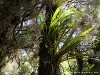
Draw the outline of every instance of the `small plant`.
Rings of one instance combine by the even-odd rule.
[[[21,64],[20,68],[21,66],[20,74],[25,75],[30,75],[31,71],[30,66],[29,64],[22,63],[24,64]]]

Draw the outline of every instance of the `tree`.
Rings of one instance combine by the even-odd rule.
[[[56,11],[57,6],[52,3],[49,4],[53,4],[49,6],[47,4],[46,7],[46,19],[43,24],[42,27],[43,27],[42,30],[41,36],[42,34],[42,39],[40,44],[39,57],[40,58],[39,63],[39,74],[37,75],[60,75],[60,69],[59,64],[61,63],[61,59],[63,55],[67,53],[69,51],[73,50],[76,45],[77,47],[77,44],[79,44],[81,40],[87,33],[91,31],[94,27],[92,27],[77,37],[73,39],[72,40],[72,35],[73,35],[75,31],[75,26],[76,28],[78,23],[76,17],[74,16],[79,16],[79,12],[74,10],[75,9],[71,9],[64,11],[62,11],[62,6],[58,7],[58,8]],[[60,49],[59,47],[59,43],[60,44],[63,38],[63,37],[67,39],[63,40],[63,47],[62,45]],[[73,19],[72,18],[76,19],[72,25],[72,23]],[[66,38],[66,34],[68,34],[69,32],[69,36],[67,37]],[[53,15],[54,10],[55,12]]]
[[[18,50],[16,49],[34,48],[33,47],[35,43],[33,43],[36,38],[36,36],[32,37],[35,39],[30,39],[33,35],[32,36],[32,32],[35,36],[35,32],[37,31],[31,30],[34,26],[32,25],[24,25],[25,22],[31,20],[29,19],[34,19],[34,24],[36,23],[35,20],[38,19],[37,23],[40,23],[41,33],[39,49],[39,59],[40,57],[39,64],[39,75],[60,75],[60,69],[59,65],[62,61],[63,60],[63,56],[67,54],[67,52],[70,56],[72,52],[75,56],[77,53],[80,54],[73,49],[80,43],[82,38],[95,27],[92,27],[89,29],[87,31],[85,27],[83,31],[86,30],[86,31],[79,35],[80,36],[76,35],[77,31],[78,28],[82,29],[81,25],[82,26],[84,26],[84,20],[82,19],[87,19],[85,21],[89,20],[89,18],[87,18],[85,13],[79,11],[81,10],[76,6],[76,8],[69,8],[72,6],[71,3],[75,3],[71,0],[72,1],[60,0],[22,0],[24,1],[16,0],[1,0],[0,3],[0,25],[1,23],[0,32],[0,54],[1,52],[0,59],[0,68],[2,68],[5,63],[4,62],[4,58],[7,56],[12,56],[10,55],[14,53]],[[85,3],[83,2],[85,1],[80,2],[80,0],[76,1],[76,3],[79,3],[79,7],[80,6]],[[68,7],[60,6],[62,2],[67,2],[66,5]],[[40,14],[37,19],[37,15],[40,13],[41,14],[41,10],[45,16],[42,17]],[[80,67],[79,65],[80,72],[82,68],[80,68],[81,65],[79,63]],[[40,19],[40,21],[39,21],[39,17]],[[85,14],[85,18],[84,17]],[[68,10],[65,10],[66,9]],[[46,19],[43,19],[44,18]],[[75,36],[77,37],[74,37]],[[80,63],[80,60],[79,61]]]
[[[24,1],[16,0],[0,0],[0,69],[6,64],[5,61],[5,57],[7,56],[11,56],[11,54],[16,53],[18,48],[19,50],[20,48],[22,49],[26,47],[27,48],[29,48],[30,47],[31,49],[34,44],[32,42],[29,44],[27,44],[31,41],[30,40],[32,41],[32,39],[28,38],[27,40],[27,35],[31,35],[30,37],[34,36],[31,34],[34,34],[34,28],[33,30],[29,28],[31,27],[32,28],[33,28],[32,24],[30,27],[26,27],[28,26],[24,24],[26,21],[32,18],[33,18],[33,14],[35,14],[34,18],[36,15],[37,10],[35,10],[35,8],[39,0],[38,1],[32,0],[22,0]],[[34,7],[34,11],[33,9]],[[35,39],[35,36],[34,37]]]

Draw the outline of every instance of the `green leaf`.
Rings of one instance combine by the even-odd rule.
[[[54,26],[58,25],[58,19],[56,19],[52,21],[50,25],[51,28],[53,26],[56,25]]]
[[[74,11],[75,9],[76,8],[71,8],[71,9],[64,11],[61,15],[60,13],[59,19],[60,19],[76,11]]]
[[[84,36],[90,32],[90,31],[94,29],[94,24],[93,26],[81,34],[80,36]]]
[[[70,44],[58,52],[55,56],[55,59],[57,57],[61,57],[65,54],[70,50],[71,50],[81,42],[82,38],[92,30],[93,30],[94,26],[93,26],[87,30],[77,37],[71,42],[70,43]]]
[[[67,39],[66,37],[66,41],[65,41],[63,46],[62,46],[60,50],[64,50],[68,45],[70,42],[72,38],[72,36],[75,31],[76,30],[73,30],[68,37]]]
[[[58,7],[53,16],[51,22],[51,24],[53,20],[54,21],[55,20],[57,15],[60,11],[62,8],[62,6]]]
[[[70,29],[65,33],[66,29],[67,28],[63,28],[60,32],[59,30],[60,38],[59,36],[55,44],[55,49],[56,51],[59,46],[59,44],[64,36],[67,34]]]
[[[80,43],[83,37],[91,31],[93,30],[94,26],[93,26],[87,30],[77,37],[70,43],[68,47],[69,49],[72,48],[73,48]]]
[[[43,14],[39,14],[38,19],[40,23],[40,27],[42,31],[46,25],[45,22],[45,21],[42,15]]]

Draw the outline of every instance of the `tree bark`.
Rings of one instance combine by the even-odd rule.
[[[49,43],[47,43],[45,36],[43,33],[46,29],[46,33],[47,31],[48,33],[51,20],[51,17],[55,11],[57,7],[57,6],[51,3],[50,4],[52,5],[48,5],[47,3],[46,8],[46,15],[45,13],[46,17],[46,20],[45,20],[47,27],[47,29],[44,28],[43,32],[41,32],[41,33],[43,37],[42,38],[42,42],[40,43],[39,58],[39,62],[38,75],[60,75],[59,60],[59,58],[55,59],[54,60],[54,56],[55,55],[51,56],[50,51],[50,47]],[[51,39],[50,37],[50,40],[53,46],[55,43],[55,41],[57,37],[55,38],[56,35],[54,35],[54,37],[53,35]],[[54,50],[52,51],[54,52]],[[52,53],[54,54],[56,53]]]
[[[38,72],[39,74],[37,75],[60,75],[59,61],[59,59],[53,60],[53,59],[50,55],[48,51],[48,48],[45,47],[44,41],[40,44],[40,48],[39,57],[40,57],[39,64]]]

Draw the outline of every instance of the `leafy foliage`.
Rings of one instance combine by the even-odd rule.
[[[46,48],[50,49],[48,50],[49,53],[52,58],[52,60],[55,60],[57,58],[61,58],[61,60],[66,61],[64,60],[76,59],[76,57],[88,58],[88,57],[98,55],[100,49],[99,48],[99,41],[95,42],[95,46],[96,47],[92,48],[96,54],[85,54],[84,50],[80,53],[81,52],[78,53],[75,48],[76,48],[79,43],[83,40],[84,36],[94,29],[94,26],[90,26],[95,22],[96,22],[95,29],[98,28],[99,31],[99,28],[97,24],[99,24],[99,5],[99,1],[92,1],[85,0],[87,1],[75,0],[67,0],[69,1],[63,0],[22,0],[24,1],[16,0],[1,0],[0,3],[0,47],[0,58],[0,68],[1,68],[5,65],[6,61],[12,60],[10,59],[5,59],[7,56],[7,58],[18,57],[18,49],[24,49],[28,48],[26,52],[31,54],[31,52],[28,52],[28,49],[33,49],[31,50],[33,54],[32,58],[36,58],[35,57],[34,55],[38,56],[39,43],[43,40],[40,38],[45,38],[44,41]],[[93,58],[93,65],[89,64],[87,59],[86,62],[85,67],[82,69],[84,70],[86,69],[87,71],[87,67],[88,65],[89,71],[96,69],[100,70],[98,66],[100,62],[98,60],[96,60],[100,58],[96,57],[95,61]],[[51,9],[52,10],[52,6],[53,4],[59,6],[56,11],[53,16],[51,15],[48,16],[49,13],[52,13],[52,11],[51,11],[49,11],[47,15],[46,10],[47,11],[46,7],[49,6]],[[76,68],[75,71],[78,71],[78,65],[70,63],[72,68],[73,66]],[[51,21],[49,26],[47,26],[46,19],[49,17]],[[24,70],[25,72],[28,69],[28,68],[29,67],[24,65],[23,67],[21,66]],[[91,38],[93,35],[93,34],[97,36],[95,37],[99,37],[99,35],[95,34],[95,32],[94,30],[94,33],[90,33],[92,34]],[[32,19],[32,23],[31,25],[25,22],[31,22]],[[39,28],[41,33],[43,33],[42,35],[39,33],[38,35]],[[63,3],[65,3],[65,6],[61,6]],[[29,55],[31,57],[29,57],[32,63],[31,56]],[[67,71],[71,71],[68,69],[64,70]],[[37,15],[40,13],[40,14],[38,17]],[[89,19],[92,18],[92,21]],[[43,11],[43,15],[41,15],[42,13]],[[82,49],[86,49],[85,47]],[[90,50],[87,51],[90,52]],[[31,62],[28,60],[27,60],[27,61]],[[38,63],[37,61],[36,65]],[[86,37],[89,39],[87,36]],[[87,42],[89,41],[84,41]],[[85,4],[86,2],[86,6]],[[95,4],[96,2],[96,6]]]

